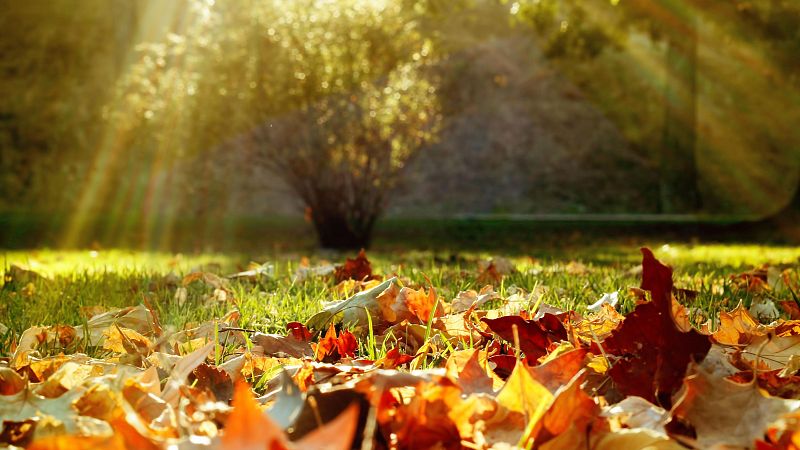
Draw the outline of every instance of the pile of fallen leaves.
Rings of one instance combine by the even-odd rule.
[[[479,291],[460,292],[454,299],[441,299],[432,286],[415,289],[399,278],[374,276],[364,253],[341,266],[323,270],[304,267],[302,276],[331,273],[343,292],[357,292],[346,300],[331,303],[304,323],[290,322],[285,335],[261,334],[238,328],[236,311],[220,320],[175,333],[165,332],[149,305],[99,313],[80,328],[63,325],[30,328],[22,334],[11,357],[0,365],[1,445],[40,449],[75,448],[157,449],[426,448],[652,449],[721,448],[800,449],[800,320],[778,320],[764,326],[743,306],[719,316],[717,325],[692,326],[689,311],[678,301],[692,292],[673,288],[672,271],[643,248],[642,281],[635,310],[624,317],[615,308],[617,296],[606,295],[583,316],[538,302],[528,311],[516,311],[489,286]],[[103,359],[72,353],[42,357],[48,347],[68,348],[77,341],[97,350]],[[226,295],[224,280],[203,275],[190,275],[185,283],[201,280],[215,286],[215,296]],[[500,261],[484,265],[485,280],[499,280],[506,269]],[[741,278],[746,285],[758,284],[759,274]],[[220,355],[222,344],[238,349],[232,354]],[[253,395],[255,384],[264,395]]]

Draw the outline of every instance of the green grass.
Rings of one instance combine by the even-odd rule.
[[[4,283],[0,289],[0,322],[9,329],[0,339],[4,356],[22,331],[33,325],[82,325],[81,306],[120,307],[141,304],[147,297],[163,324],[179,329],[223,316],[236,307],[231,298],[226,302],[207,301],[214,289],[201,283],[188,285],[187,301],[181,306],[175,299],[175,285],[166,282],[168,274],[175,280],[198,268],[224,275],[244,269],[249,261],[268,262],[275,266],[274,277],[264,277],[257,282],[231,282],[230,289],[242,315],[240,325],[245,328],[268,332],[282,332],[288,321],[303,321],[319,310],[323,302],[341,298],[330,279],[319,277],[296,283],[292,280],[302,254],[276,253],[261,255],[231,254],[174,254],[117,250],[83,251],[4,251],[5,268],[17,263],[48,278],[27,283]],[[537,286],[545,286],[544,302],[561,308],[582,311],[604,293],[618,291],[625,293],[628,287],[639,285],[639,276],[634,269],[641,259],[636,245],[608,243],[599,245],[541,249],[511,258],[518,271],[506,278],[496,288],[504,298],[519,288],[530,291]],[[699,294],[690,306],[697,308],[706,316],[715,316],[720,310],[733,308],[740,300],[749,306],[752,295],[736,287],[729,276],[765,263],[796,268],[800,254],[800,248],[751,245],[653,245],[657,256],[675,268],[676,286],[698,290]],[[481,252],[378,251],[369,254],[375,273],[396,274],[409,280],[412,285],[427,285],[427,276],[443,300],[450,301],[460,290],[479,289],[477,264],[483,258],[504,255]],[[342,262],[344,254],[309,254],[313,266],[325,259],[335,263]],[[361,347],[364,353],[379,354],[382,342],[364,342]],[[571,260],[586,265],[586,273],[568,273]],[[626,312],[633,308],[633,299],[624,295],[620,310]],[[791,299],[791,292],[783,292],[778,299]]]

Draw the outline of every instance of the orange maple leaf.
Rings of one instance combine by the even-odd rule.
[[[284,450],[288,448],[288,440],[283,432],[261,409],[254,397],[248,384],[242,380],[236,383],[232,404],[233,410],[227,421],[221,441],[221,450]]]
[[[347,356],[354,356],[358,345],[354,335],[345,329],[337,336],[335,328],[332,323],[325,335],[318,343],[314,345],[314,356],[317,361],[322,361],[327,358],[337,360]]]

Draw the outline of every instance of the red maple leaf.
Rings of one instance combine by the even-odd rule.
[[[385,356],[376,362],[376,364],[383,368],[390,369],[394,369],[415,359],[415,356],[404,354],[400,352],[397,348],[393,348],[387,352]]]
[[[711,344],[709,337],[694,330],[683,332],[676,325],[673,317],[671,296],[673,285],[671,268],[659,262],[648,248],[642,248],[643,259],[642,290],[650,291],[652,301],[639,305],[603,343],[604,350],[608,353],[619,357],[610,369],[609,374],[623,394],[639,396],[668,408],[672,405],[672,395],[680,388],[688,365],[692,360],[701,361],[708,352]]]
[[[349,279],[359,281],[374,279],[370,262],[367,257],[364,249],[361,249],[359,253],[355,259],[346,258],[345,264],[335,267],[334,276],[336,284]]]

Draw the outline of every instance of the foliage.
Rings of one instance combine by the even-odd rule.
[[[134,125],[151,131],[162,146],[201,156],[215,144],[224,147],[233,143],[225,138],[239,134],[244,147],[295,192],[308,209],[324,245],[353,247],[366,244],[376,219],[407,161],[436,135],[439,119],[436,82],[428,66],[438,57],[432,43],[418,29],[419,16],[412,7],[395,2],[331,1],[258,2],[210,6],[201,1],[192,3],[199,18],[183,34],[170,34],[165,41],[148,44],[122,87],[124,98],[132,105]],[[127,111],[121,119],[132,120]]]
[[[7,364],[0,368],[0,413],[4,417],[0,443],[31,448],[165,448],[190,444],[197,448],[349,448],[363,444],[381,448],[462,448],[628,448],[648,446],[678,450],[681,446],[789,449],[798,436],[799,380],[793,348],[799,343],[797,316],[763,325],[754,314],[756,305],[794,297],[800,286],[795,266],[760,268],[730,276],[731,268],[710,276],[682,271],[677,284],[701,289],[673,289],[673,272],[646,249],[637,273],[611,266],[626,283],[640,277],[643,284],[619,296],[623,301],[587,310],[580,287],[609,282],[607,268],[574,262],[543,267],[538,262],[497,258],[477,264],[472,274],[462,268],[423,281],[413,265],[382,283],[365,254],[358,259],[378,280],[337,282],[332,270],[300,279],[290,266],[278,272],[266,264],[226,277],[215,275],[211,264],[184,273],[188,261],[156,258],[149,267],[171,267],[186,274],[156,277],[141,297],[124,291],[119,297],[138,306],[109,310],[99,305],[86,310],[84,323],[36,326],[6,337]],[[290,283],[293,288],[283,318],[302,318],[315,309],[288,311],[304,295],[317,291],[354,301],[353,291],[381,289],[382,294],[361,296],[368,315],[335,315],[324,323],[284,323],[266,334],[254,329],[252,302],[264,307],[263,295]],[[82,284],[11,266],[4,277],[2,295],[23,296],[35,303],[40,292]],[[484,301],[475,293],[461,292],[489,265],[497,268],[500,290]],[[737,264],[717,249],[665,249],[660,252],[676,261],[702,263],[702,257]],[[191,301],[194,317],[213,311],[198,323],[173,328],[180,317],[169,311]],[[755,259],[759,254],[746,249],[726,248],[736,258]],[[724,313],[723,297],[749,304]],[[572,293],[559,292],[557,283],[573,283]],[[574,294],[582,298],[570,308],[563,301]],[[420,302],[426,303],[427,317],[418,315]],[[105,294],[81,297],[89,301],[105,299]],[[97,279],[110,277],[107,271],[91,275]],[[423,284],[435,285],[426,296]]]
[[[798,167],[797,152],[788,149],[797,147],[796,135],[789,131],[796,119],[798,96],[797,72],[788,60],[798,61],[800,13],[795,2],[760,0],[717,2],[701,0],[677,1],[604,0],[598,1],[523,1],[511,3],[515,22],[534,31],[540,38],[545,51],[558,65],[615,123],[652,164],[655,170],[685,160],[684,168],[673,169],[678,179],[683,171],[696,170],[704,210],[709,212],[756,211],[763,215],[776,211],[788,200],[797,182],[794,176],[783,185],[765,173],[772,159],[791,164],[793,174]],[[697,34],[697,60],[694,77],[676,73],[675,43]],[[696,99],[684,103],[696,105],[696,122],[679,114],[670,117],[669,105],[674,102],[682,84],[696,77]],[[665,136],[674,133],[676,125],[694,129],[697,137],[684,136],[682,140],[696,142],[695,151],[680,154]],[[760,201],[753,193],[761,189],[779,195],[769,208],[758,208]],[[761,149],[756,158],[753,148]]]
[[[19,208],[21,201],[35,201],[41,207],[57,207],[78,197],[76,185],[88,172],[80,159],[91,160],[92,152],[103,137],[103,111],[112,97],[114,83],[126,64],[125,58],[133,40],[139,2],[90,0],[78,3],[56,0],[51,2],[28,2],[8,4],[0,15],[0,26],[4,31],[0,40],[0,51],[3,55],[0,66],[0,95],[4,100],[0,106],[0,206]]]

